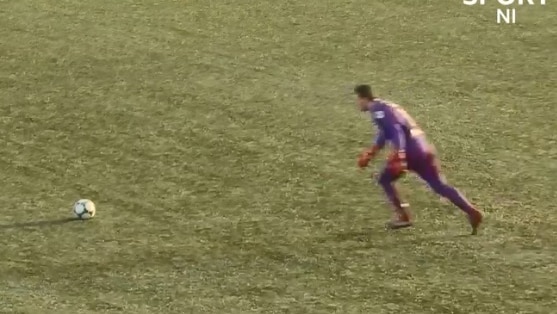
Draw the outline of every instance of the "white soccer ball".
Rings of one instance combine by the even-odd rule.
[[[73,208],[73,212],[78,219],[80,219],[84,220],[89,219],[95,216],[96,210],[95,205],[91,200],[85,199],[80,199],[74,204]]]

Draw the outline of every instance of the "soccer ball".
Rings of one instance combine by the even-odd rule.
[[[80,219],[84,220],[89,219],[95,216],[96,210],[95,205],[91,200],[85,199],[80,199],[74,204],[73,208],[73,212],[78,219]]]

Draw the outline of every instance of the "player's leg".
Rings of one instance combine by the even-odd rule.
[[[428,184],[433,191],[448,200],[467,214],[473,229],[473,233],[476,233],[477,228],[482,220],[482,214],[468,201],[466,197],[455,188],[447,183],[444,177],[441,173],[439,163],[435,155],[430,154],[422,164],[416,169],[416,173]]]
[[[395,187],[395,183],[402,175],[402,173],[394,173],[387,165],[383,170],[379,176],[378,181],[379,184],[383,189],[389,201],[392,205],[395,213],[395,217],[387,226],[392,229],[396,229],[408,227],[412,225],[409,214],[406,209],[406,205],[402,203],[397,188]]]

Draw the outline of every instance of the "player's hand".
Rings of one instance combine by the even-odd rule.
[[[406,171],[408,166],[407,164],[406,153],[404,150],[401,150],[397,152],[397,158],[403,171]]]
[[[369,164],[370,161],[374,154],[373,150],[372,149],[368,149],[363,152],[360,155],[358,159],[358,166],[361,168],[366,168]]]
[[[398,174],[406,171],[408,166],[407,164],[406,155],[405,151],[399,151],[394,153],[389,157],[389,158],[388,162],[391,173]]]

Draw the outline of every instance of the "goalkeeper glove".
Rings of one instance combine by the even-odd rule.
[[[367,149],[363,152],[360,155],[358,161],[358,165],[360,168],[364,168],[367,167],[370,161],[375,155],[379,149],[377,146],[374,146],[369,149]]]
[[[406,154],[404,150],[399,150],[399,151],[392,154],[389,158],[389,167],[392,173],[397,174],[401,173],[407,170],[408,166],[406,158]]]

